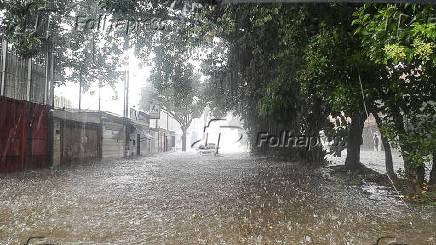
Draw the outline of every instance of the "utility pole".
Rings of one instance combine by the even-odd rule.
[[[98,95],[98,110],[100,113],[101,109],[101,82],[99,82]]]
[[[4,96],[5,94],[6,75],[6,71],[7,55],[7,50],[8,48],[7,41],[8,40],[4,39],[2,41],[2,72],[1,81],[0,92],[0,96]]]
[[[128,121],[128,106],[129,86],[129,53],[128,55],[129,49],[129,40],[128,33],[126,33],[127,36],[125,37],[124,50],[126,52],[127,56],[127,63],[125,71],[124,92],[124,114],[125,134],[125,141],[124,154],[127,158],[129,152],[130,140],[130,133]]]
[[[126,89],[127,73],[125,69],[124,73],[124,77],[123,92],[123,116],[125,119],[126,115]]]
[[[50,71],[50,104],[53,109],[54,105],[54,80],[55,80],[54,76],[54,72],[55,54],[53,53],[51,53]]]
[[[26,100],[29,101],[31,100],[31,91],[32,75],[32,59],[30,58],[28,58],[27,82],[26,95]]]
[[[48,97],[50,78],[50,63],[51,57],[50,53],[51,47],[49,32],[50,24],[50,14],[48,17],[46,35],[46,47],[47,45],[46,59],[45,76],[46,74],[45,80],[43,104],[49,104],[48,99],[50,97]],[[37,19],[37,23],[35,27],[36,30],[37,28],[38,20],[38,16]]]
[[[49,93],[47,104],[49,109],[48,112],[48,116],[47,145],[47,153],[48,159],[47,165],[49,166],[53,166],[54,160],[53,150],[55,133],[54,130],[53,112],[54,106],[54,61],[55,63],[54,53],[49,53],[50,58],[49,61],[49,70],[48,75],[50,76],[50,80],[49,78],[50,83],[48,87]]]
[[[50,80],[49,76],[50,74],[50,51],[48,48],[46,55],[46,59],[45,76],[44,93],[43,104],[49,104],[48,99],[49,84]]]
[[[81,110],[81,103],[82,87],[82,72],[80,69],[79,74],[79,113]]]
[[[157,152],[159,152],[160,146],[160,137],[159,130],[158,126],[159,128],[158,121],[160,119],[155,119],[155,127],[157,134]]]
[[[128,118],[129,116],[129,103],[128,99],[129,95],[129,72],[128,67],[125,72],[124,90],[124,117]]]

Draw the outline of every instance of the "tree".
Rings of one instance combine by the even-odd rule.
[[[436,88],[434,81],[435,77],[436,53],[435,55],[436,25],[434,21],[434,6],[428,5],[412,5],[408,4],[394,5],[367,4],[356,10],[354,23],[357,33],[361,39],[363,54],[376,64],[384,65],[387,71],[381,81],[379,90],[371,92],[380,103],[376,107],[378,111],[384,115],[382,119],[383,123],[382,131],[391,142],[401,150],[404,159],[406,176],[420,184],[424,181],[424,163],[428,161],[436,146],[434,140],[435,129],[433,119],[435,112],[433,105]]]
[[[33,56],[37,54],[46,52],[50,47],[52,39],[48,38],[48,33],[61,33],[60,20],[69,14],[71,9],[69,8],[72,1],[68,0],[57,2],[58,1],[30,0],[28,1],[14,0],[2,2],[0,5],[0,9],[3,13],[0,29],[1,38],[7,40],[13,44],[13,48],[16,53],[26,58]]]
[[[350,115],[351,119],[347,140],[347,155],[345,163],[346,167],[352,170],[357,170],[360,166],[360,146],[362,143],[362,133],[365,119],[367,118],[367,112],[365,107],[365,103],[369,103],[372,98],[367,96],[363,99],[361,81],[370,81],[365,85],[365,90],[372,88],[377,88],[379,85],[373,82],[379,76],[382,71],[379,66],[361,56],[359,52],[360,42],[359,38],[353,35],[353,30],[351,25],[352,19],[352,15],[357,5],[333,5],[328,13],[335,12],[341,12],[336,16],[327,16],[320,20],[316,32],[309,41],[304,50],[304,55],[305,63],[299,73],[299,79],[305,95],[312,100],[318,99],[328,108],[333,115],[338,114],[343,111],[346,115]]]
[[[72,17],[66,18],[63,22],[73,28],[62,36],[63,40],[68,40],[64,45],[67,51],[65,57],[59,61],[64,69],[67,69],[71,72],[65,76],[65,80],[72,81],[79,83],[84,92],[93,84],[96,83],[101,87],[106,85],[113,86],[118,79],[123,74],[119,71],[126,62],[126,57],[125,52],[128,48],[127,44],[128,37],[121,29],[110,31],[98,28],[96,23],[90,24],[92,19],[96,19],[100,16],[107,14],[105,10],[100,7],[99,2],[88,0],[83,0],[76,4],[73,10],[76,17]]]
[[[34,58],[37,62],[44,63],[45,58],[39,58],[47,53],[56,53],[56,76],[58,85],[68,81],[80,82],[85,90],[94,82],[99,82],[99,87],[108,84],[112,86],[120,74],[116,72],[122,61],[118,56],[123,48],[116,39],[116,35],[102,35],[97,28],[84,28],[85,23],[78,29],[79,16],[86,18],[83,22],[107,13],[104,8],[100,8],[99,1],[81,0],[65,0],[61,1],[47,0],[31,0],[27,1],[14,0],[3,3],[0,7],[4,12],[4,19],[1,24],[0,32],[1,36],[12,44],[12,50],[24,58]]]
[[[396,179],[397,177],[394,171],[393,166],[393,162],[391,148],[389,141],[384,132],[382,130],[381,135],[381,139],[385,153],[385,166],[387,175],[392,179]],[[374,116],[377,124],[380,128],[384,128],[383,121],[379,115],[378,116],[378,111],[371,111]]]
[[[324,109],[319,100],[306,101],[301,93],[299,84],[296,79],[298,70],[303,62],[301,49],[313,32],[311,20],[307,17],[317,8],[312,5],[286,5],[274,4],[268,5],[242,4],[222,7],[218,6],[208,11],[203,12],[201,30],[212,50],[204,61],[203,71],[209,78],[207,82],[212,95],[209,103],[211,108],[218,108],[223,111],[231,111],[241,116],[250,137],[253,151],[264,154],[276,154],[319,165],[324,157],[319,148],[310,150],[295,147],[283,148],[258,147],[256,142],[259,131],[279,135],[282,130],[292,131],[296,134],[317,135],[327,116],[320,116]]]
[[[436,163],[435,159],[436,155],[436,152],[433,152],[432,155],[432,171],[431,169],[429,184],[432,185],[436,185]]]
[[[149,80],[155,90],[155,92],[152,97],[154,101],[158,103],[165,111],[179,123],[182,131],[182,151],[186,151],[186,133],[193,119],[200,116],[205,106],[202,100],[202,92],[200,79],[200,75],[196,71],[191,59],[194,52],[187,47],[187,40],[180,36],[165,36],[160,40],[160,44],[154,47],[153,69],[151,74]],[[142,107],[147,108],[150,101],[144,97]]]

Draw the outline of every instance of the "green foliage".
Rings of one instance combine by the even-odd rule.
[[[356,28],[355,34],[360,37],[364,54],[373,62],[385,65],[386,71],[379,89],[372,92],[373,97],[381,102],[376,110],[384,114],[384,125],[382,130],[393,145],[400,148],[405,159],[406,171],[410,174],[410,170],[429,161],[428,157],[436,147],[435,124],[434,117],[436,113],[434,106],[434,96],[436,89],[434,81],[435,77],[435,45],[436,37],[435,7],[430,5],[421,5],[403,4],[397,5],[365,4],[354,13],[355,19],[353,23]]]
[[[401,62],[409,63],[418,62],[435,62],[434,43],[436,39],[436,19],[434,6],[428,5],[422,5],[402,4],[398,5],[388,4],[366,4],[357,10],[354,14],[356,18],[353,23],[356,27],[355,33],[360,35],[362,39],[362,44],[365,49],[366,54],[374,61],[378,63],[389,64],[397,64]]]
[[[423,103],[419,109],[419,112],[414,113],[407,119],[406,126],[406,133],[403,137],[401,141],[397,142],[401,145],[402,144],[406,144],[414,146],[410,151],[405,151],[404,154],[405,157],[416,166],[423,166],[426,162],[430,162],[430,157],[436,147],[436,101],[429,101]]]
[[[142,107],[147,108],[148,104],[152,102],[157,102],[179,123],[183,131],[186,131],[193,119],[200,116],[205,106],[202,100],[202,86],[200,82],[200,74],[196,71],[191,59],[194,52],[187,43],[187,37],[178,35],[174,33],[171,35],[162,35],[158,43],[154,48],[153,70],[150,76],[149,81],[153,88],[154,92],[151,97],[155,101],[147,100],[143,100]]]
[[[305,67],[299,72],[299,77],[303,91],[308,97],[320,97],[324,102],[329,104],[335,113],[339,113],[340,111],[344,111],[348,114],[362,109],[361,96],[359,96],[360,88],[357,80],[357,66],[350,61],[353,55],[353,41],[347,33],[340,32],[339,30],[327,30],[323,28],[318,35],[315,36],[305,49]]]
[[[24,57],[28,57],[34,55],[45,48],[44,44],[48,43],[41,28],[34,28],[44,22],[41,15],[45,4],[43,0],[24,1],[12,0],[3,3],[0,8],[3,12],[2,20],[0,28],[1,39],[7,38],[11,40],[15,45],[16,52]]]
[[[68,81],[81,81],[85,90],[93,83],[99,82],[100,86],[108,85],[112,86],[120,78],[121,73],[116,71],[121,69],[126,63],[126,59],[122,55],[126,50],[133,48],[137,56],[147,62],[155,35],[161,31],[150,28],[150,22],[154,17],[158,21],[162,19],[172,20],[172,24],[176,24],[174,16],[169,7],[173,1],[124,1],[102,0],[97,1],[83,0],[13,0],[1,2],[0,9],[3,14],[0,29],[1,38],[6,38],[12,46],[12,50],[25,58],[32,57],[42,61],[41,57],[48,51],[56,53],[56,71],[59,84]],[[139,25],[136,29],[130,25],[131,31],[126,31],[126,24],[127,20]],[[105,30],[97,28],[97,21],[105,22],[106,26]],[[81,28],[75,29],[79,15],[81,19]],[[94,28],[84,28],[85,23],[93,23]]]
[[[346,98],[346,94],[355,93],[355,86],[347,84],[348,81],[356,83],[349,77],[353,64],[343,64],[357,58],[350,48],[344,51],[328,39],[335,34],[335,40],[343,39],[342,30],[351,19],[352,7],[345,5],[321,5],[299,4],[292,5],[272,4],[257,5],[247,4],[214,8],[209,13],[203,13],[206,25],[201,31],[221,40],[218,45],[226,44],[224,63],[219,55],[211,55],[206,60],[207,66],[204,72],[211,77],[208,82],[220,95],[212,97],[213,104],[225,110],[231,110],[241,115],[250,131],[263,130],[291,130],[312,135],[328,125],[326,118],[331,111],[332,105],[336,103],[338,112],[353,102]],[[307,159],[311,158],[310,153],[297,152],[295,154]],[[329,67],[337,64],[342,62],[339,73]],[[342,54],[347,53],[346,57],[333,53],[338,51]],[[211,47],[216,47],[216,42],[212,41]],[[350,105],[351,110],[358,106]],[[339,28],[330,28],[333,24]],[[345,82],[340,81],[346,76]],[[344,46],[349,44],[344,40]],[[353,96],[357,101],[359,96]],[[285,155],[288,150],[283,150]]]
[[[113,37],[102,35],[96,30],[77,31],[74,27],[77,25],[75,16],[85,16],[90,19],[106,13],[99,5],[99,2],[87,0],[65,0],[61,1],[47,0],[31,0],[27,1],[13,0],[4,3],[1,8],[4,14],[4,18],[1,24],[0,34],[12,45],[12,51],[25,58],[31,57],[42,63],[47,52],[56,53],[56,76],[58,84],[70,81],[81,82],[85,90],[93,83],[98,82],[100,86],[113,84],[121,74],[117,71],[123,61],[118,57],[123,46]]]

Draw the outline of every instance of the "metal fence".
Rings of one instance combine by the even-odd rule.
[[[16,100],[0,96],[0,173],[5,173],[21,171],[26,169],[43,168],[48,166],[48,116],[48,106],[28,102],[20,100]]]
[[[46,85],[46,74],[45,63],[43,66],[31,60],[22,58],[9,52],[7,43],[2,41],[0,53],[0,65],[1,79],[0,81],[1,91],[0,95],[19,100],[24,100],[43,104],[45,95]],[[31,68],[29,72],[29,64]]]

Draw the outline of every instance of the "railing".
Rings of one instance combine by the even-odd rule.
[[[8,45],[3,39],[0,52],[0,70],[1,74],[0,87],[0,96],[3,96],[19,100],[23,100],[43,104],[47,104],[49,96],[48,95],[49,91],[48,80],[46,79],[47,69],[46,65],[42,66],[38,64],[31,59],[24,59],[12,53],[8,52]],[[43,63],[47,63],[45,59]]]

